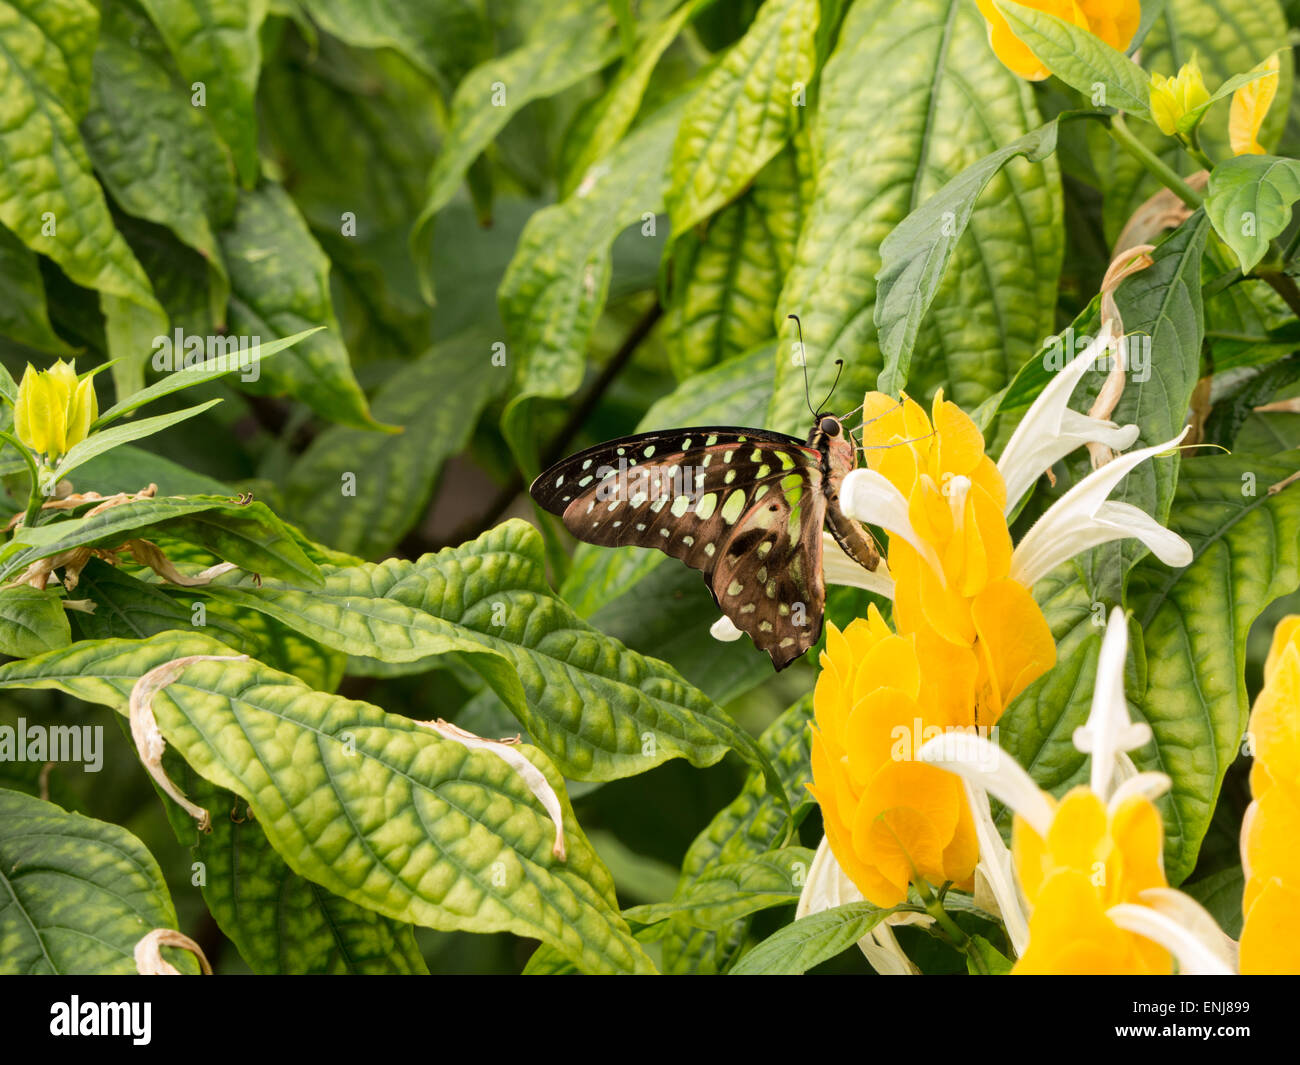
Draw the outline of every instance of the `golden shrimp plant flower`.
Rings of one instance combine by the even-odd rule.
[[[1242,862],[1246,880],[1243,899],[1244,924],[1240,944],[1240,969],[1243,974],[1300,974],[1300,855],[1294,842],[1300,837],[1300,616],[1292,615],[1278,624],[1265,666],[1265,682],[1253,708],[1248,729],[1255,758],[1250,777],[1253,800],[1244,819],[1241,840]]]
[[[1119,51],[1126,50],[1137,30],[1141,15],[1139,0],[1019,0],[1022,6],[1052,15],[1072,23]],[[978,8],[988,24],[989,40],[995,55],[1012,72],[1028,80],[1044,80],[1051,72],[1024,42],[1016,36],[993,0],[977,0]]]
[[[1164,134],[1171,136],[1181,132],[1180,123],[1185,119],[1195,125],[1196,119],[1190,117],[1210,102],[1210,93],[1206,87],[1197,57],[1193,55],[1189,61],[1173,76],[1166,77],[1152,72],[1149,89],[1149,100],[1152,117],[1155,123]]]
[[[1163,869],[1163,823],[1154,802],[1171,784],[1163,773],[1137,773],[1128,754],[1151,739],[1148,726],[1131,722],[1122,682],[1127,648],[1127,618],[1118,607],[1111,614],[1100,652],[1090,718],[1073,736],[1077,749],[1090,755],[1090,780],[1058,800],[1040,789],[1011,757],[983,737],[946,735],[929,740],[918,754],[924,763],[949,770],[967,783],[974,817],[984,825],[982,861],[1013,875],[989,878],[1018,958],[1013,971],[1018,974],[1151,974],[1172,972],[1175,960],[1182,973],[1227,974],[1233,971],[1233,945],[1198,902],[1168,886]],[[989,794],[1006,804],[1015,814],[1010,855],[992,827]]]

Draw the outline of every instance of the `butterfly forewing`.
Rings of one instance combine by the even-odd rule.
[[[597,545],[653,547],[677,558],[703,573],[717,605],[782,668],[812,645],[820,635],[822,610],[821,531],[826,509],[820,453],[795,438],[758,430],[720,426],[640,434],[584,451],[552,467],[534,482],[531,494],[547,509],[559,515],[576,538]]]

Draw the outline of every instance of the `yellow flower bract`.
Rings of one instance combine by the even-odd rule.
[[[862,438],[868,467],[890,481],[908,501],[909,519],[918,538],[932,550],[925,555],[900,537],[891,535],[887,562],[894,580],[894,630],[874,608],[841,632],[830,624],[814,698],[813,791],[822,808],[829,843],[842,869],[870,901],[886,907],[903,901],[913,878],[969,886],[978,857],[974,824],[959,777],[916,761],[916,748],[942,731],[986,729],[995,724],[1010,700],[1055,663],[1055,646],[1044,617],[1027,589],[1008,577],[1012,545],[1003,510],[1007,494],[999,471],[985,453],[981,431],[961,409],[937,395],[929,417],[915,401],[871,393],[865,399]]]
[[[1246,882],[1243,900],[1244,925],[1240,945],[1240,969],[1243,974],[1300,974],[1300,853],[1294,842],[1300,835],[1300,616],[1292,615],[1277,626],[1265,668],[1265,683],[1253,707],[1249,727],[1255,758],[1250,777],[1253,798],[1242,827],[1241,849]]]
[[[98,416],[98,405],[91,377],[78,381],[74,363],[65,363],[60,359],[47,371],[38,371],[29,364],[20,383],[14,406],[14,424],[17,437],[35,453],[45,455],[51,463],[87,437],[91,425]]]

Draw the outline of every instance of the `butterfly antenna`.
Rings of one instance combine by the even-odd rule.
[[[802,335],[801,321],[796,314],[788,314],[786,318],[795,320],[798,332],[800,364],[802,368],[805,386],[806,403],[815,420],[818,416],[817,411],[813,410],[811,403],[810,388],[806,362],[806,350]]]
[[[814,412],[815,418],[820,416],[820,410],[824,408],[831,398],[841,376],[844,364],[844,359],[836,359],[837,372],[833,383],[830,390],[820,406],[818,412]]]

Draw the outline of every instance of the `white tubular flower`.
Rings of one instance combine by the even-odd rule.
[[[1124,688],[1124,666],[1127,654],[1127,622],[1123,611],[1117,607],[1111,613],[1099,656],[1090,714],[1086,724],[1074,730],[1073,741],[1077,749],[1090,755],[1090,782],[1092,790],[1105,801],[1112,797],[1111,778],[1117,767],[1126,775],[1127,769],[1120,761],[1127,752],[1139,749],[1151,739],[1151,728],[1144,723],[1130,721]]]
[[[851,903],[863,901],[863,895],[842,870],[831,851],[828,841],[824,836],[815,855],[796,909],[795,920]],[[924,914],[909,913],[892,915],[859,940],[858,945],[872,968],[880,975],[917,975],[918,971],[906,956],[889,926],[893,924],[930,924],[934,919]]]
[[[849,517],[861,522],[879,526],[913,546],[930,565],[940,580],[946,584],[941,563],[934,547],[918,534],[910,521],[908,500],[894,484],[881,474],[871,469],[859,468],[847,474],[842,483],[840,494],[841,509]]]
[[[1010,577],[1029,588],[1058,565],[1091,548],[1117,539],[1137,538],[1164,563],[1172,567],[1183,567],[1192,563],[1192,548],[1182,537],[1167,529],[1135,505],[1107,499],[1110,494],[1125,476],[1147,459],[1170,450],[1180,443],[1188,431],[1186,427],[1175,437],[1167,442],[1123,454],[1089,475],[1059,499],[1030,529],[1016,547],[1011,560]]]
[[[1123,426],[1077,412],[1068,406],[1072,394],[1084,375],[1114,340],[1108,328],[1104,328],[1101,334],[1064,368],[1040,394],[1022,418],[997,463],[1007,488],[1006,514],[1011,514],[1035,481],[1058,461],[1077,448],[1090,443],[1101,443],[1117,451],[1125,450],[1137,440],[1140,430],[1135,423]]]

